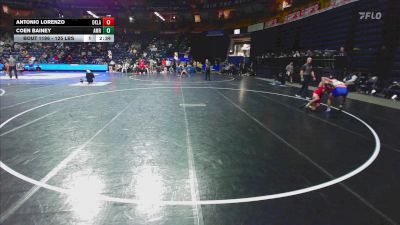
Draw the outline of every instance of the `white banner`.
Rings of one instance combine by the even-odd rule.
[[[252,25],[248,26],[248,32],[253,32],[261,30],[265,29],[264,28],[264,23],[259,23]]]

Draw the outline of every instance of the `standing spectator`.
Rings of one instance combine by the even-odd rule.
[[[149,72],[152,73],[153,73],[155,69],[156,62],[152,57],[149,61]]]
[[[166,61],[166,67],[168,72],[172,72],[170,70],[172,62],[171,63],[170,59],[167,58]]]
[[[177,70],[177,64],[178,66],[177,60],[176,62],[174,58],[171,63],[172,64],[171,69],[171,73],[175,73]]]
[[[340,48],[339,56],[347,56],[347,54],[344,47],[343,46],[341,47]]]
[[[335,57],[335,67],[337,71],[338,77],[338,79],[341,79],[347,76],[347,72],[349,65],[349,59],[348,59],[346,51],[344,47],[340,47],[338,57]]]
[[[19,61],[16,66],[17,73],[16,74],[16,78],[18,74],[19,73],[22,75],[24,68],[24,64],[20,61]]]
[[[291,83],[293,83],[293,77],[294,71],[293,62],[290,62],[286,67],[286,75],[288,76],[290,84]]]
[[[9,76],[11,80],[12,78],[12,76],[13,70],[16,78],[17,79],[18,79],[18,75],[16,69],[16,61],[15,59],[11,54],[8,60],[9,66]]]
[[[249,76],[255,76],[254,65],[254,64],[255,63],[251,62],[248,68]]]
[[[122,73],[128,73],[128,70],[130,65],[128,61],[129,60],[125,60],[125,61],[122,68]]]
[[[301,68],[300,72],[301,84],[302,84],[301,88],[296,96],[297,97],[301,97],[308,96],[308,87],[312,80],[315,81],[316,79],[315,74],[313,70],[312,63],[312,58],[308,56],[307,61]],[[308,99],[309,99],[309,97],[305,97]]]
[[[207,80],[211,81],[211,76],[210,78],[211,70],[211,65],[208,59],[206,59],[205,62],[205,80]]]
[[[239,76],[245,75],[243,74],[246,72],[245,69],[245,64],[244,60],[242,61],[240,61],[239,64]]]

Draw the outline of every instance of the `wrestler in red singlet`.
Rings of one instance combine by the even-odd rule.
[[[320,104],[320,100],[321,100],[323,94],[326,90],[325,86],[323,85],[324,86],[320,86],[312,93],[318,95],[319,97],[319,99],[313,103]]]

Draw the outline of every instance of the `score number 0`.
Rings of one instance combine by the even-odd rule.
[[[114,18],[103,18],[103,34],[114,34]]]
[[[103,26],[114,26],[114,18],[103,18]]]

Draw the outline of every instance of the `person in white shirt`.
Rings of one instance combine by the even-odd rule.
[[[129,66],[130,66],[128,61],[125,61],[124,65],[123,63],[122,71],[120,72],[124,73],[127,73],[129,68]]]
[[[166,63],[167,71],[170,72],[170,70],[172,62],[168,59],[167,58]]]
[[[18,77],[18,73],[20,73],[21,76],[24,70],[24,65],[21,61],[17,63],[16,68],[17,72],[16,70],[16,77]]]

